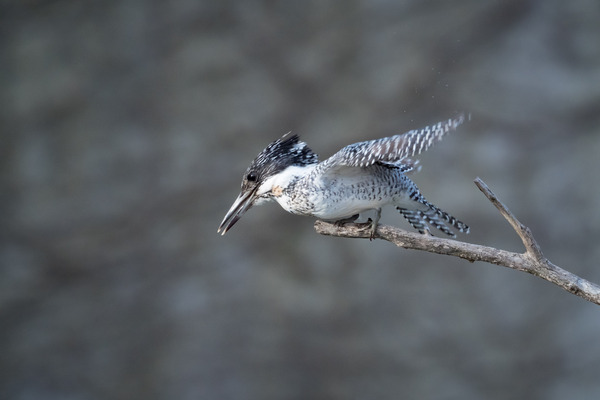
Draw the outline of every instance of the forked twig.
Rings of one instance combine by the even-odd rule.
[[[600,305],[600,286],[582,278],[551,263],[543,254],[530,229],[521,223],[497,197],[481,179],[477,177],[475,184],[500,212],[518,234],[525,247],[525,253],[517,253],[485,246],[421,234],[386,225],[378,225],[376,232],[374,237],[388,241],[400,247],[459,257],[472,262],[481,261],[498,265],[529,273],[557,285],[567,291],[593,303]],[[341,225],[320,220],[316,220],[315,227],[318,234],[351,238],[370,238],[370,223],[350,223]]]

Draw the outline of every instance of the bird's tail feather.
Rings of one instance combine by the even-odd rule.
[[[400,207],[396,207],[399,212],[408,220],[410,224],[422,234],[426,232],[430,233],[428,224],[438,229],[444,233],[452,237],[456,237],[455,233],[443,222],[445,221],[462,233],[469,233],[469,227],[465,224],[446,212],[427,202],[428,211],[412,210]]]

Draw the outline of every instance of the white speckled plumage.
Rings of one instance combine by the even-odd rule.
[[[275,200],[287,211],[294,214],[313,216],[329,220],[343,219],[368,210],[377,210],[377,217],[373,224],[372,234],[374,234],[382,206],[393,204],[411,224],[422,233],[429,232],[428,224],[453,237],[453,232],[446,226],[445,221],[466,234],[469,230],[468,226],[430,203],[422,196],[416,184],[405,175],[416,167],[417,162],[409,158],[427,150],[433,143],[464,122],[464,114],[456,118],[424,128],[385,138],[361,142],[344,147],[332,156],[320,163],[315,153],[295,135],[286,135],[271,144],[257,156],[244,175],[241,193],[225,217],[218,231],[224,235],[253,204],[259,204],[267,200]]]

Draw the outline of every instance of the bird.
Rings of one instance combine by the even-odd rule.
[[[433,235],[430,226],[452,237],[457,237],[448,225],[463,233],[469,233],[469,227],[458,219],[429,202],[408,175],[420,169],[419,161],[412,158],[427,149],[462,124],[470,116],[463,113],[455,117],[423,128],[384,138],[350,144],[323,161],[319,162],[318,157],[296,134],[287,133],[267,146],[251,163],[242,177],[241,191],[216,231],[224,236],[251,207],[275,200],[285,210],[293,214],[316,217],[323,220],[334,221],[341,225],[355,221],[361,213],[374,210],[376,216],[371,220],[370,239],[374,239],[383,206],[393,205],[410,224],[414,228],[422,234]]]

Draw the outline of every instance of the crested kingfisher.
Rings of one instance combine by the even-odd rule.
[[[266,147],[253,161],[243,175],[241,186],[241,192],[225,216],[217,232],[223,235],[253,206],[273,200],[277,201],[283,209],[293,214],[312,216],[322,219],[344,222],[354,221],[362,211],[375,210],[376,215],[371,224],[371,240],[374,236],[383,206],[392,204],[420,234],[430,233],[429,224],[449,236],[456,237],[447,224],[464,233],[470,232],[468,226],[426,200],[414,182],[406,174],[419,168],[418,161],[411,158],[425,151],[435,142],[464,122],[466,116],[462,114],[457,117],[420,129],[389,137],[356,143],[346,146],[324,161],[318,162],[318,156],[296,135],[286,134]]]

